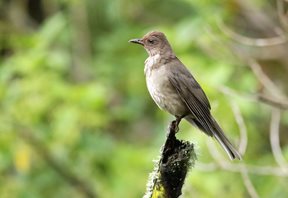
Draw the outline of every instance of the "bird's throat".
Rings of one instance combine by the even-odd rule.
[[[145,61],[145,70],[144,68],[145,75],[147,75],[151,73],[153,69],[156,69],[161,66],[161,58],[160,54],[155,54],[157,55],[149,56]]]

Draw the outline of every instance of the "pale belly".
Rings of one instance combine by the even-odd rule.
[[[153,70],[150,74],[146,76],[146,82],[148,90],[151,96],[160,109],[164,110],[175,116],[182,116],[186,114],[187,110],[186,106],[182,101],[180,97],[174,88],[170,83],[165,70],[166,68],[162,66],[162,67]]]

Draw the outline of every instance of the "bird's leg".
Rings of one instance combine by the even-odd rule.
[[[175,132],[176,134],[179,130],[179,124],[182,118],[183,117],[176,117],[175,124]]]
[[[172,121],[172,125],[175,132],[176,134],[179,130],[179,125],[183,117],[186,117],[184,116],[176,116],[176,120]]]

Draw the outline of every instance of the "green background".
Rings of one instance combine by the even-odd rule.
[[[167,126],[173,117],[159,110],[150,97],[146,87],[143,71],[147,54],[142,47],[128,43],[129,39],[141,37],[151,30],[157,30],[165,33],[178,57],[191,71],[207,94],[212,107],[212,112],[236,147],[240,144],[243,160],[231,162],[219,146],[185,121],[181,122],[179,138],[191,141],[195,144],[198,160],[188,176],[183,191],[183,197],[219,197],[224,198],[253,197],[288,197],[288,165],[288,137],[287,133],[288,125],[287,102],[288,85],[287,34],[287,20],[278,16],[281,9],[274,0],[267,2],[257,1],[157,0],[84,0],[1,0],[0,5],[0,183],[0,197],[5,198],[71,197],[130,198],[142,197],[145,192],[148,175],[153,169],[153,159],[157,158],[161,146],[165,139]],[[270,139],[270,123],[279,126],[281,151],[285,160],[276,161],[272,154]],[[260,95],[268,96],[274,101],[283,102],[287,106],[265,104],[256,98]],[[255,67],[251,66],[251,61],[257,64],[268,79],[255,75]],[[278,38],[281,42],[277,44],[271,44],[269,38]],[[249,142],[245,148],[245,133]]]

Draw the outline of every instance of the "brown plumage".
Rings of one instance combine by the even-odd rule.
[[[227,153],[231,159],[241,159],[240,155],[229,141],[220,127],[210,112],[211,107],[207,97],[201,87],[189,71],[179,59],[175,55],[165,35],[160,32],[153,31],[147,34],[141,39],[133,39],[128,42],[140,44],[145,48],[149,55],[145,62],[145,69],[146,83],[151,96],[160,109],[164,110],[175,116],[178,124],[184,118],[209,136],[213,137],[217,140]]]

